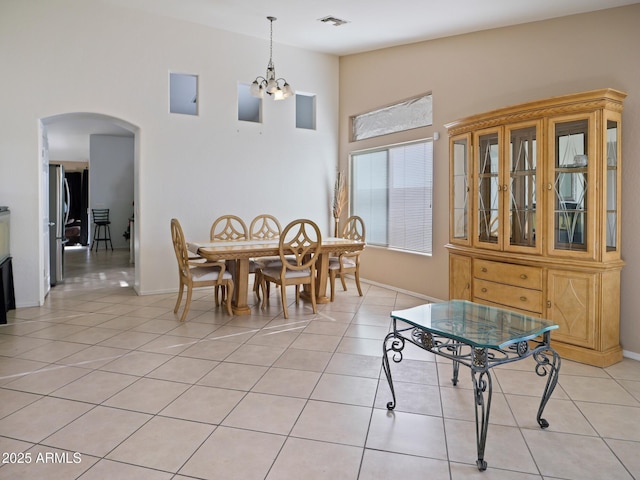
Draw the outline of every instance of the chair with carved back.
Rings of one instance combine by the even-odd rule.
[[[300,285],[310,285],[309,290],[313,312],[317,313],[315,285],[316,275],[316,264],[322,243],[321,232],[315,223],[307,219],[298,219],[288,224],[283,230],[279,240],[279,248],[280,266],[268,266],[261,270],[262,302],[262,309],[266,308],[269,298],[266,285],[270,282],[280,286],[282,303],[285,319],[288,319],[288,310],[286,296],[286,286],[295,285],[296,291],[296,304],[299,304],[300,293],[299,289]]]
[[[234,215],[225,215],[217,218],[213,223],[210,232],[210,241],[228,241],[247,240],[248,238],[247,228],[245,223],[241,218]]]
[[[329,273],[331,294],[330,299],[333,302],[335,294],[335,285],[336,277],[340,277],[344,292],[347,290],[345,279],[345,274],[352,273],[354,276],[359,295],[363,295],[360,283],[360,257],[361,251],[357,252],[343,252],[336,256],[329,257]],[[350,216],[345,223],[342,232],[342,238],[365,242],[366,232],[364,222],[360,216]]]
[[[260,240],[264,239],[265,240],[279,239],[282,229],[280,224],[275,216],[267,214],[260,214],[253,219],[250,225],[249,231],[250,239]]]
[[[216,288],[225,288],[227,300],[226,304],[227,312],[232,316],[231,302],[234,286],[232,276],[226,269],[225,262],[202,262],[201,257],[190,257],[182,228],[178,220],[174,218],[171,221],[171,230],[172,240],[178,264],[179,280],[179,289],[178,298],[173,312],[177,314],[185,286],[187,290],[186,303],[180,321],[185,321],[188,313],[191,301],[193,288],[212,286]]]
[[[246,223],[239,217],[235,215],[223,215],[214,220],[210,230],[210,239],[212,242],[217,241],[241,241],[249,239]],[[216,305],[219,301],[220,289],[216,287],[215,291]],[[252,274],[254,269],[250,265],[250,267]],[[224,302],[224,297],[222,299]]]
[[[272,240],[279,239],[282,229],[279,221],[275,216],[268,214],[260,214],[251,221],[249,229],[249,238],[252,240]],[[270,265],[273,266],[280,265],[280,256],[263,257],[252,259],[249,271],[255,273],[254,284],[254,292],[260,301],[261,269]]]

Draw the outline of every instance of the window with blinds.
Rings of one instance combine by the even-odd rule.
[[[428,254],[432,254],[432,196],[433,142],[429,140],[397,145],[351,154],[351,214],[362,216],[367,230],[367,243],[397,249]]]

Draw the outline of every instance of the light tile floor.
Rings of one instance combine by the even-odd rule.
[[[314,316],[308,304],[290,306],[291,319],[284,320],[276,289],[266,312],[254,305],[251,316],[229,317],[223,308],[214,308],[211,288],[197,291],[186,323],[180,324],[172,312],[177,294],[138,296],[129,288],[134,276],[125,251],[90,253],[85,250],[67,250],[66,282],[53,288],[44,306],[10,311],[9,325],[0,326],[0,478],[5,479],[279,479],[501,479],[640,479],[640,363],[628,359],[605,370],[563,360],[559,384],[544,413],[551,426],[542,431],[534,421],[543,384],[527,360],[501,367],[494,372],[494,393],[486,453],[489,469],[480,473],[476,467],[474,408],[469,374],[462,369],[458,387],[451,386],[451,364],[409,345],[402,364],[392,365],[399,404],[393,414],[384,408],[391,395],[381,368],[381,341],[390,326],[389,311],[424,303],[421,299],[365,284],[365,297],[358,297],[352,282]]]

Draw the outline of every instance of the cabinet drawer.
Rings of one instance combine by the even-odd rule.
[[[534,312],[526,310],[522,310],[512,306],[506,307],[511,311],[524,315],[538,318],[542,318],[542,314],[538,312]],[[505,306],[504,305],[479,298],[475,298],[473,303],[475,303],[492,307],[503,308],[504,310]]]
[[[473,282],[473,296],[484,300],[502,305],[532,312],[541,313],[543,304],[541,291],[529,289],[477,279]]]
[[[474,277],[480,279],[531,289],[542,290],[542,269],[537,267],[510,264],[484,260],[474,260],[473,265]]]

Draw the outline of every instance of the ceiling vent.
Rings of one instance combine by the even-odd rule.
[[[324,23],[331,23],[335,26],[340,26],[344,24],[349,23],[348,21],[344,20],[331,16],[327,16],[320,19],[318,20]]]

